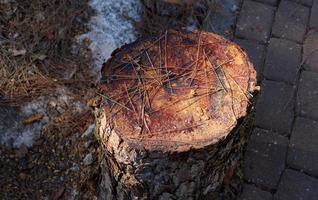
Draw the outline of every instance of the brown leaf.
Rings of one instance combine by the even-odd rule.
[[[44,117],[44,114],[42,113],[36,113],[38,114],[34,114],[27,117],[23,119],[22,124],[25,126],[31,124],[40,120]]]

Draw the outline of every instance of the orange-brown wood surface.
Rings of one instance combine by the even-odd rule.
[[[246,115],[248,104],[256,82],[256,73],[245,52],[237,45],[215,34],[202,32],[179,32],[171,30],[161,35],[142,38],[131,44],[124,46],[113,53],[112,58],[105,63],[102,70],[102,86],[101,95],[104,99],[103,104],[104,114],[101,124],[101,128],[111,128],[114,135],[126,142],[132,148],[176,152],[180,152],[204,147],[212,144],[227,136],[236,125],[238,119]]]

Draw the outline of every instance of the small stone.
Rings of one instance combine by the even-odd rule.
[[[83,160],[84,165],[89,166],[87,165],[91,165],[94,161],[92,153],[88,153],[90,154],[87,154]]]
[[[38,12],[35,16],[38,22],[45,20],[45,14],[44,16],[43,12]]]
[[[10,49],[10,53],[11,52],[13,56],[21,56],[26,54],[26,50],[24,49],[18,50],[14,49]]]
[[[84,146],[85,148],[89,148],[91,146],[92,142],[91,140],[86,142],[85,141]]]
[[[70,169],[71,171],[78,172],[80,169],[78,165],[79,164],[73,163],[73,165]]]
[[[89,138],[93,135],[95,128],[95,124],[91,124],[93,125],[90,125],[82,135],[82,138]]]

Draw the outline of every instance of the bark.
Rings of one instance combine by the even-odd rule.
[[[99,124],[99,131],[100,137],[103,142],[105,157],[102,161],[101,166],[100,199],[105,200],[156,199],[162,200],[189,199],[210,199],[214,192],[220,187],[227,172],[236,166],[241,154],[243,139],[237,132],[239,128],[236,128],[225,138],[214,144],[201,149],[190,150],[186,152],[176,153],[151,152],[146,150],[137,150],[129,147],[129,145],[118,136],[115,132],[108,129]],[[105,120],[102,116],[98,122]]]
[[[103,66],[102,72],[103,82],[100,93],[103,99],[96,115],[96,123],[104,154],[101,164],[100,198],[106,200],[165,199],[211,199],[211,195],[217,191],[228,171],[232,171],[239,158],[242,137],[238,133],[238,121],[246,117],[250,94],[254,89],[256,74],[244,51],[235,44],[215,34],[202,32],[187,32],[169,31],[163,35],[144,38],[115,51],[111,59]]]

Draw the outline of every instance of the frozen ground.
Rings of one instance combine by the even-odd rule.
[[[63,113],[66,109],[71,108],[77,111],[80,111],[84,109],[85,105],[78,101],[69,101],[69,94],[67,89],[63,88],[58,88],[56,92],[49,97],[44,98],[44,97],[39,98],[36,100],[25,104],[19,108],[5,106],[0,106],[0,144],[5,146],[9,148],[19,148],[23,144],[27,146],[27,147],[31,147],[36,140],[40,137],[42,128],[46,124],[47,124],[54,113]],[[36,114],[43,114],[43,117],[41,119],[29,124],[23,125],[23,121],[29,117]],[[47,112],[47,108],[50,108],[51,112]]]
[[[125,43],[129,43],[135,40],[137,36],[137,32],[134,27],[134,23],[141,20],[141,5],[139,0],[92,0],[90,3],[91,7],[96,10],[96,16],[93,16],[89,22],[90,32],[80,36],[80,40],[87,38],[91,41],[89,47],[93,53],[93,57],[95,60],[95,67],[97,74],[101,68],[103,63],[109,58],[113,50],[125,44]]]
[[[95,70],[98,75],[102,65],[110,56],[113,50],[127,43],[129,43],[135,40],[137,36],[137,32],[134,27],[134,23],[140,21],[141,17],[141,5],[139,0],[92,0],[90,3],[91,7],[96,10],[96,16],[93,16],[89,22],[90,32],[80,36],[80,40],[87,38],[91,41],[89,47],[95,60]],[[6,107],[0,107],[0,144],[10,148],[18,148],[23,144],[29,147],[32,146],[35,140],[40,137],[42,127],[49,121],[48,116],[45,115],[41,120],[25,126],[21,122],[30,115],[41,113],[45,114],[45,108],[48,102],[41,98],[39,100],[26,104],[20,108]],[[67,94],[60,91],[56,92],[59,96],[56,102],[60,103],[69,104]],[[73,106],[78,107],[78,103],[75,102]]]
[[[23,119],[33,114],[37,114],[41,113],[44,114],[44,101],[41,97],[40,99],[34,102],[28,103],[19,109],[11,107],[0,107],[0,144],[4,145],[9,148],[15,148],[19,147],[23,144],[29,147],[33,145],[34,141],[39,137],[41,132],[42,126],[48,122],[48,117],[45,115],[40,121],[24,126],[22,123]]]

